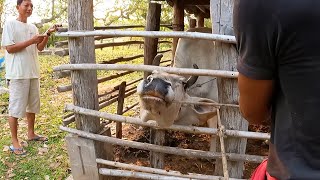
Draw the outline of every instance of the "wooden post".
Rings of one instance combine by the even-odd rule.
[[[204,17],[201,13],[197,15],[197,27],[204,27]]]
[[[189,21],[189,26],[190,30],[191,28],[195,28],[197,23],[196,19],[190,18]]]
[[[166,131],[164,130],[156,130],[151,128],[150,135],[150,140],[152,144],[159,145],[163,146],[165,143],[165,135]],[[158,153],[150,151],[150,163],[151,167],[161,169],[165,168],[164,167],[164,160],[165,154],[162,153]]]
[[[96,70],[84,70],[80,71],[72,71],[71,77],[73,93],[73,100],[75,105],[89,109],[98,110],[99,106],[98,101],[97,75]],[[68,13],[69,31],[75,31],[79,30],[82,31],[86,30],[90,31],[94,30],[93,13],[93,0],[68,0]],[[95,56],[94,37],[82,37],[80,38],[69,38],[69,45],[70,63],[74,64],[89,63],[95,63]],[[102,129],[99,118],[84,115],[76,114],[75,116],[77,129],[93,133],[99,133]],[[103,158],[107,157],[106,152],[111,149],[106,149],[103,143],[96,142],[88,144],[95,150],[95,157],[91,157],[93,161],[97,158]],[[80,176],[75,169],[72,169],[73,176]],[[99,175],[99,179],[106,179],[106,177]],[[73,163],[73,159],[70,159],[72,165]],[[98,172],[98,166],[96,168],[97,172]],[[82,174],[83,176],[86,174]],[[111,148],[110,146],[107,147]]]
[[[161,4],[155,3],[149,3],[147,18],[146,31],[159,31],[160,29],[160,24],[161,8]],[[157,55],[158,39],[159,38],[145,38],[144,45],[144,64],[147,65],[151,65],[154,57]],[[145,78],[151,73],[145,72],[144,75]]]
[[[173,31],[184,31],[184,0],[173,0],[173,9],[174,13],[173,24]],[[176,49],[179,38],[173,38],[172,53],[172,61],[173,59],[174,61],[175,53]],[[172,62],[173,65],[173,61]]]
[[[148,13],[147,17],[147,21],[146,30],[149,31],[160,31],[160,27],[161,5],[157,3],[149,3]],[[145,38],[145,52],[144,50],[145,55],[144,64],[149,65],[153,64],[153,60],[156,55],[157,55],[158,39],[156,38]],[[164,168],[164,154],[160,153],[158,153],[150,152],[150,161],[151,167],[162,168]],[[165,142],[161,140],[164,139],[165,131],[160,131],[152,129],[151,128],[150,133],[152,134],[150,137],[151,144],[152,143],[159,145],[163,145]],[[146,72],[144,74],[144,78],[146,78],[150,73]]]
[[[119,87],[118,104],[117,109],[117,113],[118,115],[122,115],[123,114],[123,110],[125,95],[126,86],[126,82],[125,81],[121,83]],[[116,125],[116,137],[120,139],[122,139],[122,124],[121,122],[117,122]]]
[[[212,25],[213,33],[218,34],[223,34],[230,35],[231,33],[230,29],[232,28],[233,0],[210,0],[210,6]],[[229,44],[216,42],[216,49],[214,50],[217,55],[217,64],[220,70],[236,70],[236,62],[237,54],[233,44]],[[237,108],[227,107],[221,107],[221,120],[226,129],[244,130],[248,130],[248,123],[242,118],[240,113]],[[220,103],[233,103],[238,102],[238,96],[237,79],[232,79],[218,78],[218,94]],[[229,137],[225,139],[225,144],[226,152],[245,154],[246,144],[247,140],[243,138],[233,138]],[[232,162],[228,161],[228,168],[230,177],[236,178],[240,178],[243,176],[244,162]],[[221,161],[217,161],[216,166],[216,174],[223,175],[222,165]]]

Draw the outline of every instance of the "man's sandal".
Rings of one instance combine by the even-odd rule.
[[[48,138],[41,136],[37,136],[31,139],[26,140],[28,141],[34,141],[47,142],[48,140]]]
[[[13,145],[10,145],[9,147],[10,151],[16,155],[22,156],[27,154],[27,152],[22,148],[14,148]]]

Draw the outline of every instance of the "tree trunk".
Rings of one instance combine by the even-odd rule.
[[[73,100],[75,105],[85,108],[95,110],[99,110],[98,97],[98,89],[97,85],[98,83],[96,70],[82,70],[80,71],[72,71],[71,76],[72,85],[73,93]],[[69,30],[72,31],[86,31],[84,30],[90,31],[94,30],[93,13],[93,0],[68,0],[68,6],[69,16],[68,14]],[[82,37],[80,38],[69,38],[69,47],[70,63],[74,64],[91,63],[95,63],[95,56],[94,37]],[[85,115],[76,114],[75,116],[77,129],[84,131],[98,134],[103,129],[104,128],[100,127],[100,122],[99,118]],[[108,158],[107,152],[111,150],[113,146],[109,146],[104,143],[94,141],[94,148],[97,158],[109,159]],[[100,179],[106,179],[108,178],[98,175]],[[96,164],[97,173],[99,168],[98,164]],[[82,176],[89,176],[85,172]],[[71,158],[71,164],[74,163]],[[80,175],[78,173],[77,177]],[[110,160],[110,154],[109,157]]]
[[[232,16],[233,8],[233,0],[210,0],[211,12],[211,18],[212,22],[213,33],[218,34],[224,34],[228,35],[233,34]],[[236,71],[236,62],[237,54],[233,44],[229,44],[216,42],[216,47],[215,52],[217,55],[217,64],[220,70],[227,70]],[[242,118],[238,108],[226,107],[221,107],[221,120],[226,129],[244,130],[248,130],[248,125],[247,121]],[[237,79],[228,79],[218,78],[218,93],[220,103],[228,103],[233,104],[238,102],[238,94]],[[229,137],[225,139],[226,149],[226,153],[230,152],[243,154],[245,153],[246,145],[247,140],[243,138],[231,138]],[[243,176],[244,162],[232,162],[228,161],[228,168],[230,177],[236,178],[240,178]],[[222,166],[221,161],[217,161],[216,168],[216,174],[223,175]]]

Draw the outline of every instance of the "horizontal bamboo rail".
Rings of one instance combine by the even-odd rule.
[[[83,131],[62,126],[60,126],[60,129],[67,132],[78,135],[78,136],[98,141],[113,144],[113,145],[126,146],[133,148],[168,154],[183,156],[196,158],[213,159],[221,159],[222,155],[218,152],[203,151],[199,150],[188,149],[184,149],[175,147],[163,146],[151,144],[125,140],[106,136],[104,136]],[[238,154],[232,153],[226,153],[226,157],[231,161],[245,161],[257,163],[261,163],[265,158],[265,157],[253,155]]]
[[[68,44],[68,40],[64,40],[66,41],[61,41],[55,42],[55,46],[57,47],[61,47],[69,45]],[[97,36],[93,38],[95,39],[94,40],[109,39],[113,37],[111,37]]]
[[[137,178],[142,179],[148,179],[165,180],[197,180],[192,178],[191,179],[189,178],[175,177],[162,175],[147,173],[140,172],[136,172],[124,170],[117,170],[104,168],[100,168],[99,171],[100,174],[108,176],[119,177]]]
[[[126,169],[143,172],[155,174],[170,176],[173,176],[187,178],[192,178],[202,180],[221,180],[221,177],[217,176],[208,175],[198,174],[193,173],[183,174],[177,171],[166,170],[154,168],[140,166],[136,165],[128,164],[112,161],[100,159],[96,159],[96,161],[97,163],[106,165],[119,168]],[[229,180],[237,180],[232,178]]]
[[[101,30],[116,29],[122,29],[137,28],[145,28],[145,26],[143,25],[120,25],[118,26],[95,26],[94,29],[97,30]],[[170,24],[160,24],[161,27],[165,27],[169,29],[172,29],[172,25]],[[64,27],[62,28],[58,28],[58,32],[67,32],[68,30],[68,28]]]
[[[110,100],[106,102],[102,102],[100,103],[99,101],[99,110],[100,110],[118,101],[118,96],[116,96],[111,99],[108,99]],[[75,118],[74,113],[71,113],[70,115],[63,120],[63,125],[66,126],[67,126],[73,122],[75,122]],[[134,90],[129,91],[126,93],[124,98],[126,98],[136,93],[136,89],[132,89]]]
[[[68,104],[65,106],[65,110],[69,111],[73,111],[75,113],[103,118],[106,119],[125,123],[129,123],[143,126],[150,127],[157,129],[162,129],[180,131],[189,133],[200,134],[218,135],[218,129],[214,128],[207,128],[203,127],[189,126],[173,125],[167,128],[162,128],[157,125],[154,121],[150,122],[143,122],[141,119],[137,118],[127,117],[119,115],[116,115],[104,112],[101,112],[93,110],[87,109],[72,105],[73,104]],[[245,131],[229,130],[225,130],[225,135],[228,136],[243,138],[266,140],[270,139],[270,135],[266,133],[252,132]]]
[[[154,70],[183,75],[188,75],[209,76],[220,77],[229,78],[237,78],[238,76],[238,72],[232,71],[217,70],[201,69],[178,68],[170,67],[162,67],[147,65],[138,65],[116,64],[65,64],[63,65],[57,66],[53,68],[54,71],[71,70],[119,70],[138,71],[142,71],[151,72]]]
[[[110,47],[114,47],[127,45],[138,44],[136,45],[143,44],[144,44],[144,41],[128,41],[124,42],[120,42],[106,43],[95,44],[95,49],[100,49]],[[55,51],[54,54],[62,57],[65,56],[69,55],[69,50],[67,47],[66,49],[60,50]],[[169,41],[159,41],[159,43],[172,43]]]
[[[140,58],[144,57],[144,55],[142,54],[134,56],[123,58],[125,57],[120,57],[115,59],[104,61],[98,64],[112,64],[120,62],[125,62]],[[54,73],[55,78],[62,78],[69,77],[71,76],[71,72],[70,70],[66,70],[64,71],[58,71]],[[172,50],[162,50],[164,51],[160,51],[156,52],[159,53],[157,54],[164,53],[171,51]],[[161,64],[167,62],[172,61],[170,60],[165,60],[167,61],[162,61]]]
[[[217,41],[234,44],[236,43],[236,40],[234,36],[225,35],[213,34],[206,33],[192,32],[180,32],[174,31],[176,32],[155,31],[125,31],[109,30],[105,31],[99,30],[95,30],[97,31],[71,31],[59,33],[56,33],[56,36],[65,37],[84,37],[97,36],[118,37],[140,37],[161,38],[182,38],[199,39]]]

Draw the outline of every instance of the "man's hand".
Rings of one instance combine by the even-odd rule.
[[[46,36],[44,35],[35,35],[35,36],[31,38],[32,45],[33,44],[37,44],[41,43]]]
[[[60,24],[56,24],[52,26],[45,32],[45,36],[46,35],[50,36],[51,33],[57,31],[58,29],[58,27],[62,27],[62,25]]]

